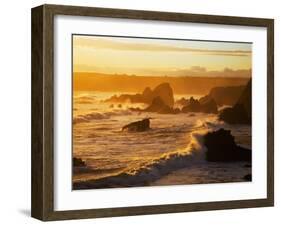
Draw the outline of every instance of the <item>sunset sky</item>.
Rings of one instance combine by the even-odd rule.
[[[93,72],[115,74],[132,74],[146,76],[200,76],[251,77],[251,44],[247,43],[238,43],[216,42],[179,40],[168,40],[133,38],[106,37],[94,36],[85,36],[73,35],[73,68],[74,72]]]

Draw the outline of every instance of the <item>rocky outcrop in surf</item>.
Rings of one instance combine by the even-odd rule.
[[[176,101],[175,103],[180,106],[185,106],[189,104],[189,99],[187,98],[182,97],[182,98]]]
[[[170,107],[173,107],[174,103],[174,100],[173,91],[169,83],[162,83],[154,88],[152,91],[150,87],[145,88],[143,92],[140,94],[132,94],[134,95],[127,94],[123,94],[119,96],[114,95],[110,98],[105,101],[107,102],[126,102],[128,101],[132,103],[142,103],[151,104],[153,100],[157,97],[160,97],[165,104]]]
[[[233,106],[239,99],[242,94],[244,89],[245,89],[245,86],[230,86],[228,87],[215,87],[210,90],[209,94],[199,99],[199,101],[200,103],[205,102],[211,99],[212,99],[216,102],[218,106],[228,105]]]
[[[247,85],[244,90],[236,104],[242,104],[245,109],[249,117],[250,118],[251,118],[252,108],[252,80],[249,80],[249,83],[248,81]]]
[[[239,104],[237,104],[233,106],[235,107],[227,108],[223,109],[221,113],[219,115],[219,119],[226,122],[230,124],[250,124],[251,122],[251,120],[245,109],[243,105]]]
[[[218,113],[217,106],[216,102],[212,99],[207,100],[201,103],[197,100],[192,97],[189,100],[187,105],[182,108],[182,112],[184,113],[193,112],[213,113]]]
[[[160,97],[163,101],[164,103],[170,107],[173,107],[174,103],[173,91],[169,83],[163,83],[159,85],[153,90],[153,91],[146,96],[144,95],[148,101],[148,102],[152,102],[152,100],[156,97]]]
[[[150,118],[148,118],[138,121],[133,122],[126,125],[122,128],[122,131],[135,132],[142,132],[146,131],[150,129]]]
[[[219,119],[224,121],[230,124],[251,124],[252,112],[251,107],[252,103],[251,99],[252,91],[251,84],[251,80],[250,80],[247,85],[237,102],[233,107],[229,108],[225,108],[219,115]]]
[[[251,161],[252,157],[252,155],[251,150],[242,147],[237,145],[235,142],[234,138],[231,134],[231,130],[220,129],[219,130],[212,132],[207,133],[204,137],[204,145],[206,146],[207,150],[206,155],[206,159],[207,161],[216,162],[222,162],[243,161]]]
[[[155,97],[150,105],[142,111],[149,112],[153,112],[161,114],[175,114],[180,112],[180,110],[176,108],[177,109],[175,109],[171,107],[166,104],[165,103],[162,99],[162,98],[158,96],[159,97]]]

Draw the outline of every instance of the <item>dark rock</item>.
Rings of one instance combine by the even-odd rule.
[[[227,105],[233,106],[239,99],[242,93],[245,88],[245,86],[233,86],[229,87],[215,87],[210,90],[209,94],[199,99],[200,104],[201,103],[207,101],[211,99],[215,99],[214,100],[218,106]]]
[[[130,107],[131,108],[127,108],[131,111],[138,112],[142,112],[143,110],[141,108],[137,107],[136,108]]]
[[[122,108],[122,104],[118,104],[118,108]]]
[[[163,83],[157,86],[156,86],[154,90],[152,90],[148,87],[144,89],[144,91],[140,94],[136,94],[130,95],[132,94],[123,94],[119,96],[114,95],[110,98],[105,101],[107,102],[128,102],[128,101],[132,103],[142,103],[151,104],[154,98],[159,97],[160,97],[165,104],[170,107],[173,107],[174,103],[173,91],[169,84],[170,83]]]
[[[149,106],[145,109],[143,110],[146,112],[153,112],[163,114],[173,114],[177,112],[172,108],[165,104],[163,100],[159,97],[155,97],[157,98],[154,98],[150,106]]]
[[[174,108],[173,111],[174,114],[177,114],[181,112],[182,111],[178,108]]]
[[[216,103],[213,99],[207,100],[201,103],[197,100],[192,97],[191,97],[189,101],[189,104],[183,107],[182,110],[183,113],[191,112],[195,112],[212,113],[217,113],[217,107]]]
[[[182,108],[182,112],[186,113],[189,112],[200,112],[201,110],[201,105],[198,100],[197,100],[192,97],[191,97],[189,101],[188,105],[187,105]]]
[[[219,162],[243,161],[251,161],[252,157],[251,150],[238,146],[235,142],[230,130],[219,129],[219,130],[212,132],[207,133],[204,137],[204,143],[207,149],[206,156],[206,161]]]
[[[251,95],[251,80],[250,80],[244,90],[242,94],[235,105],[232,107],[223,109],[221,113],[219,115],[219,119],[224,121],[230,124],[251,124],[252,115],[251,104],[252,106]]]
[[[252,81],[250,80],[247,84],[247,85],[239,99],[236,104],[236,105],[240,104],[243,105],[246,111],[249,118],[251,118],[252,110]]]
[[[121,103],[119,102],[123,103],[125,102],[138,103],[143,103],[143,98],[141,94],[133,94],[135,95],[127,94],[122,94],[119,96],[115,95],[104,101],[107,102],[112,102]]]
[[[160,97],[163,101],[164,103],[170,107],[173,107],[174,103],[173,91],[169,84],[170,83],[163,83],[159,85],[152,91],[152,96],[151,100],[152,100],[156,97]]]
[[[219,119],[224,121],[230,124],[250,124],[251,122],[251,120],[248,115],[243,105],[239,104],[236,104],[234,107],[228,108],[223,109],[219,115]]]
[[[211,99],[202,103],[201,104],[201,111],[205,113],[217,113],[218,111],[216,101],[215,103],[214,99]]]
[[[182,98],[176,101],[176,104],[181,106],[185,106],[189,104],[189,99],[187,99],[183,97]]]
[[[150,118],[147,118],[139,121],[133,122],[124,126],[122,129],[122,131],[135,132],[142,132],[146,131],[150,129]]]
[[[86,166],[85,160],[84,162],[81,158],[78,158],[74,157],[73,160],[73,166],[76,167],[82,167]]]
[[[244,176],[243,179],[246,181],[252,181],[252,174],[248,174]]]
[[[142,95],[144,99],[149,99],[150,97],[151,95],[152,97],[152,91],[150,87],[147,87],[143,90]]]

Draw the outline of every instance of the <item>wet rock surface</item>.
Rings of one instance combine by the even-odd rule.
[[[126,125],[122,128],[122,131],[135,132],[142,132],[146,131],[150,129],[150,120],[151,119],[148,118],[138,121],[133,122]]]
[[[252,103],[251,99],[252,97],[251,80],[250,80],[247,85],[237,102],[233,107],[223,109],[220,113],[219,115],[219,119],[224,121],[230,124],[251,124],[252,116]]]
[[[216,102],[212,99],[207,100],[201,103],[197,100],[192,97],[191,97],[188,104],[182,108],[182,112],[184,113],[193,112],[212,113],[218,113],[217,106]]]
[[[204,137],[204,145],[206,146],[207,150],[206,155],[206,159],[207,161],[216,162],[222,162],[243,161],[251,161],[252,157],[251,149],[247,149],[240,146],[235,143],[234,138],[231,134],[231,131],[223,129],[219,129],[219,130],[212,132],[207,133]]]

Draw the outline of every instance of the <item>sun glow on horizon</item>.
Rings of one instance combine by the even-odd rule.
[[[251,75],[251,69],[252,45],[249,43],[236,43],[207,41],[173,40],[136,38],[93,36],[87,36],[73,35],[73,72],[92,72],[110,74],[130,74],[146,76],[213,76],[220,72],[221,76],[250,77]]]

